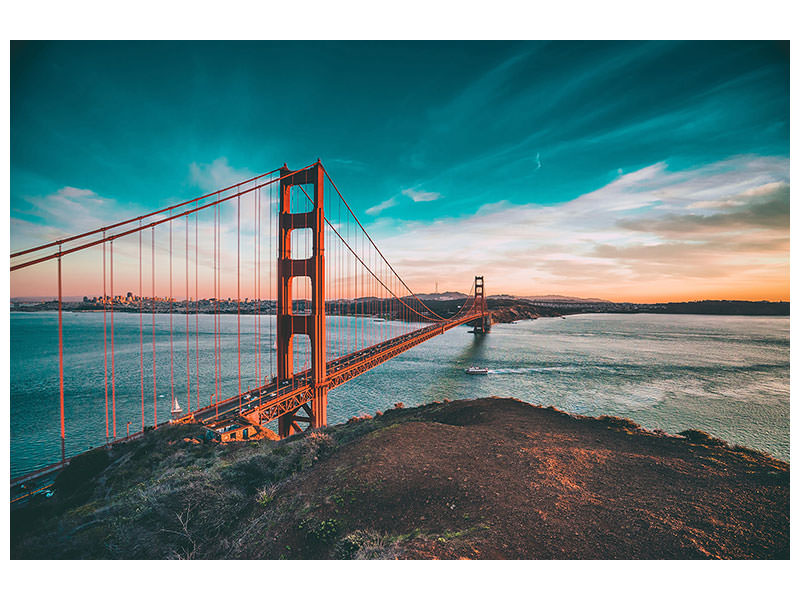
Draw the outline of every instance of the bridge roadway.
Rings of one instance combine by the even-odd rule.
[[[207,423],[239,415],[263,425],[302,406],[311,400],[313,393],[310,368],[282,382],[273,379],[270,383],[194,411],[179,418],[176,422],[194,422]],[[329,391],[366,371],[417,345],[458,326],[468,324],[482,317],[483,313],[477,311],[468,313],[455,319],[436,323],[374,345],[361,349],[328,362],[326,366],[326,384]]]

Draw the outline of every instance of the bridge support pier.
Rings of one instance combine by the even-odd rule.
[[[311,361],[311,392],[309,401],[293,411],[279,417],[278,432],[282,438],[303,431],[299,423],[306,423],[313,428],[327,426],[327,391],[326,358],[324,239],[325,223],[323,206],[324,172],[319,161],[307,169],[292,174],[285,164],[281,171],[278,228],[278,246],[277,343],[277,374],[279,387],[286,381],[293,382],[294,370],[293,339],[294,335],[306,335],[310,338]],[[312,293],[310,315],[296,315],[293,311],[292,278],[305,276],[310,278]],[[302,259],[293,259],[291,251],[291,232],[296,229],[310,229],[312,239],[312,256]],[[292,186],[311,185],[313,189],[311,211],[300,213],[291,213],[291,196]],[[297,416],[301,407],[307,416]]]

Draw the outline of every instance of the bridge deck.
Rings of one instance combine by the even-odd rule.
[[[180,418],[179,422],[198,422],[205,423],[222,418],[240,415],[260,424],[265,424],[304,405],[312,397],[311,372],[307,369],[282,382],[274,380],[270,383],[194,411]],[[467,324],[483,316],[481,313],[470,313],[451,321],[436,323],[392,339],[370,346],[328,362],[326,366],[326,385],[329,390],[339,386],[360,374],[419,344],[460,325]]]

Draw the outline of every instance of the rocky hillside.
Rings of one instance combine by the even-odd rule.
[[[789,466],[764,454],[730,445],[695,430],[676,436],[642,430],[633,422],[611,417],[585,418],[500,397],[393,410],[279,441],[264,440],[226,445],[202,441],[198,426],[166,427],[110,451],[99,449],[73,462],[58,478],[54,495],[11,512],[11,556],[15,558],[443,558],[508,559],[557,558],[787,558],[789,553]]]
[[[543,307],[535,307],[527,301],[489,299],[487,304],[491,317],[492,323],[510,323],[515,321],[539,318],[541,316],[558,316],[561,314],[552,309]]]

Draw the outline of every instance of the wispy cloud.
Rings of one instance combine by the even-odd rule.
[[[759,195],[747,192],[736,197],[717,202],[710,201],[704,204],[704,208],[715,208],[721,210],[708,214],[700,214],[696,212],[681,213],[675,212],[651,218],[620,220],[619,226],[637,231],[651,232],[670,237],[695,237],[702,234],[741,232],[756,229],[764,229],[788,232],[789,222],[789,184],[781,184],[777,187],[761,186]],[[694,204],[687,208],[698,206]]]
[[[511,80],[519,67],[535,52],[535,48],[530,48],[506,58],[484,73],[478,78],[468,83],[463,89],[457,90],[449,102],[430,111],[429,117],[432,128],[439,131],[447,131],[455,128],[486,107],[491,106],[497,97],[497,90]]]
[[[332,167],[343,168],[358,171],[363,171],[367,169],[367,163],[356,159],[334,158],[323,162]]]
[[[434,192],[428,192],[420,190],[410,189],[405,189],[402,193],[413,200],[415,202],[430,202],[441,198],[441,194]]]
[[[189,167],[190,171],[190,181],[205,192],[209,192],[217,190],[254,177],[257,174],[245,168],[235,168],[229,165],[227,157],[216,158],[212,163],[206,164],[192,162]]]
[[[366,213],[372,216],[377,215],[388,208],[392,207],[396,205],[396,198],[392,197],[378,204],[366,209]]]
[[[11,243],[13,249],[55,239],[65,235],[78,233],[105,225],[119,219],[119,205],[115,200],[103,197],[91,190],[66,186],[49,195],[26,197],[17,210],[18,217],[11,220]]]

